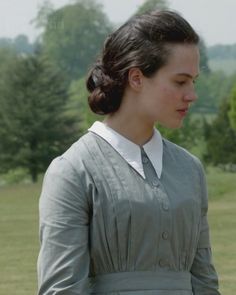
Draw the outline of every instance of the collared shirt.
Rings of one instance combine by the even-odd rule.
[[[159,186],[149,183],[144,179],[133,169],[127,169],[127,163],[109,143],[93,132],[88,132],[77,141],[62,155],[53,160],[45,176],[40,201],[40,235],[41,245],[38,263],[39,295],[60,294],[95,294],[106,295],[117,294],[138,295],[157,294],[180,295],[200,295],[204,294],[219,295],[217,275],[212,262],[207,215],[207,193],[205,175],[201,164],[198,159],[183,149],[163,138],[163,160],[165,160]]]
[[[136,171],[145,179],[145,175],[143,167],[141,154],[141,150],[140,146],[134,143],[111,128],[106,125],[106,124],[102,122],[96,121],[88,130],[98,135],[107,141]],[[144,150],[152,164],[155,170],[159,179],[161,177],[162,169],[163,146],[162,137],[159,131],[155,127],[154,129],[153,136],[143,147]]]

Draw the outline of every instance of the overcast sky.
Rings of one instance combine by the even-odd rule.
[[[170,8],[179,11],[192,25],[203,38],[208,46],[220,43],[225,44],[231,44],[236,43],[236,0],[226,0],[222,1],[218,0],[169,0],[169,4]],[[28,35],[32,41],[37,34],[30,22],[30,20],[34,19],[37,14],[37,10],[40,4],[42,4],[43,0],[0,0],[0,37],[14,37],[17,35],[22,33]],[[112,21],[118,23],[122,23],[123,22],[136,11],[137,7],[145,1],[143,0],[96,0],[104,5],[104,10]],[[55,7],[56,8],[70,2],[70,0],[51,0]]]

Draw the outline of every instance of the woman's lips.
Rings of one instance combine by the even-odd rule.
[[[188,109],[186,108],[182,109],[177,110],[178,113],[183,117],[187,115]]]

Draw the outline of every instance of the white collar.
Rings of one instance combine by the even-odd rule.
[[[88,130],[98,135],[107,141],[127,162],[144,178],[145,178],[142,161],[141,155],[141,151],[140,146],[134,143],[112,129],[102,122],[96,121]],[[152,137],[143,147],[153,166],[159,178],[161,177],[162,170],[162,166],[163,146],[162,137],[159,131],[155,127],[154,132]]]

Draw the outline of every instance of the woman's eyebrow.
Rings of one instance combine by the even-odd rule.
[[[186,73],[177,73],[178,76],[184,76],[191,79],[195,79],[200,75],[198,74],[195,76],[190,75],[192,74]]]

